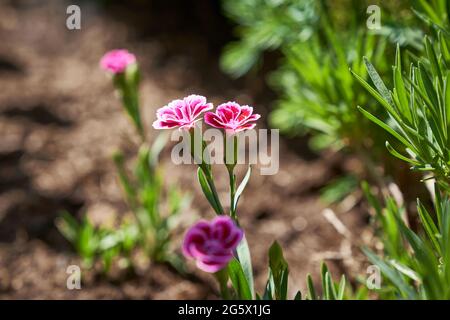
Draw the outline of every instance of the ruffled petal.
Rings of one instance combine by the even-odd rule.
[[[213,127],[218,128],[225,128],[226,126],[226,124],[222,122],[222,119],[216,114],[212,112],[207,112],[204,117],[205,123]]]

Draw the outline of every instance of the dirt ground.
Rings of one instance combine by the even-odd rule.
[[[118,148],[126,150],[131,158],[137,139],[114,94],[110,79],[97,66],[102,53],[114,48],[127,48],[136,54],[142,71],[141,100],[149,141],[153,140],[156,133],[150,126],[156,109],[171,100],[192,93],[203,94],[215,103],[231,100],[253,105],[264,120],[274,97],[266,88],[261,73],[234,82],[222,74],[218,67],[218,57],[221,46],[231,39],[230,25],[220,14],[220,5],[207,1],[199,1],[194,5],[154,5],[141,7],[133,1],[127,7],[112,5],[105,9],[94,6],[90,1],[79,2],[82,9],[82,30],[70,31],[65,28],[66,4],[62,1],[1,1],[0,6],[0,299],[113,299],[126,298],[149,299],[217,299],[213,280],[189,263],[193,275],[182,277],[166,266],[156,265],[137,276],[108,279],[94,275],[88,269],[81,290],[67,290],[66,285],[66,267],[71,264],[79,264],[79,260],[68,242],[59,233],[53,221],[63,209],[79,217],[86,213],[93,219],[113,219],[127,211],[111,159],[112,152]],[[305,287],[305,275],[310,271],[316,280],[322,258],[327,261],[336,275],[344,272],[353,275],[363,272],[364,259],[350,241],[355,244],[366,236],[366,215],[357,203],[345,209],[333,208],[350,232],[344,237],[323,215],[324,206],[318,198],[320,188],[342,171],[347,159],[331,153],[318,156],[309,151],[304,140],[282,140],[281,145],[279,174],[272,176],[261,176],[256,169],[241,200],[239,212],[252,252],[258,292],[262,290],[267,273],[267,251],[272,241],[278,240],[284,249],[290,268],[290,293]],[[210,218],[214,215],[201,195],[193,167],[172,165],[168,148],[163,153],[161,161],[165,165],[166,178],[194,196],[190,209],[183,213],[183,227],[199,216]],[[225,175],[219,169],[217,173],[220,197],[226,197],[227,188]],[[181,231],[174,244],[179,246],[183,235]]]

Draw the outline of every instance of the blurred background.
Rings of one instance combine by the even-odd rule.
[[[371,127],[359,119],[318,111],[316,106],[337,106],[344,113],[358,104],[371,105],[347,74],[350,65],[360,71],[362,54],[369,54],[378,59],[381,70],[390,70],[391,60],[384,61],[385,50],[393,50],[391,43],[398,42],[412,51],[421,49],[421,33],[409,27],[412,13],[402,11],[409,6],[408,0],[383,6],[383,28],[373,39],[357,37],[366,32],[367,4],[363,1],[322,1],[329,9],[329,19],[334,21],[333,32],[343,38],[334,39],[322,22],[314,1],[155,1],[149,0],[113,1],[0,0],[0,298],[79,298],[196,299],[217,298],[217,292],[212,278],[189,265],[190,273],[182,275],[166,264],[137,263],[133,274],[115,268],[106,276],[93,267],[83,270],[82,290],[67,290],[67,265],[80,265],[80,257],[54,223],[64,210],[80,221],[86,214],[93,225],[113,226],[128,212],[111,156],[115,150],[122,150],[126,159],[132,159],[139,140],[133,127],[124,114],[109,77],[97,65],[105,51],[124,47],[136,55],[141,71],[141,107],[149,143],[155,140],[156,132],[150,128],[155,110],[171,100],[194,93],[203,95],[216,104],[231,100],[250,105],[263,116],[259,126],[282,129],[279,174],[272,176],[253,175],[240,203],[239,213],[253,256],[257,289],[262,290],[267,274],[267,250],[275,239],[281,244],[290,267],[291,290],[305,287],[304,277],[310,272],[317,280],[321,260],[326,260],[334,274],[346,273],[353,284],[368,264],[358,248],[361,243],[372,243],[373,232],[368,226],[369,217],[354,175],[369,177],[380,168],[366,170],[366,153],[375,143],[364,138]],[[198,217],[212,217],[212,213],[197,184],[194,167],[172,165],[169,147],[162,151],[160,161],[165,179],[193,198],[191,204],[183,210],[173,244],[178,251],[186,227]],[[81,30],[67,30],[66,7],[76,3],[81,9]],[[400,185],[411,183],[402,174],[406,168],[388,164],[384,167]],[[228,190],[225,172],[218,170],[218,193],[225,198]],[[333,64],[340,51],[348,53],[339,69]],[[389,20],[389,12],[397,12],[405,26]],[[410,185],[408,192],[415,196],[422,191]],[[377,161],[383,162],[383,156],[374,152]],[[354,53],[344,48],[351,43]]]

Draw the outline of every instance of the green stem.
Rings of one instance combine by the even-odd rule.
[[[220,288],[220,293],[223,299],[226,300],[230,300],[231,298],[230,292],[227,284],[228,282],[228,274],[226,268],[222,269],[215,273],[216,279],[218,280]]]
[[[201,143],[202,147],[201,148],[201,154],[198,158],[195,151],[195,130],[191,129],[189,132],[191,138],[190,143],[190,147],[191,155],[194,160],[198,159],[202,163],[198,164],[198,165],[204,173],[206,180],[211,191],[215,202],[217,207],[218,213],[219,215],[223,215],[224,211],[219,198],[217,190],[215,186],[214,180],[212,172],[212,169],[210,165],[204,161],[203,157],[203,153],[206,147],[205,143],[202,139]]]
[[[218,212],[216,212],[220,215],[224,215],[224,210],[222,206],[215,186],[211,168],[208,166],[200,165],[200,167],[205,175],[208,185],[212,193],[215,202],[217,207]]]
[[[138,83],[132,81],[126,77],[125,73],[121,73],[114,76],[114,82],[115,86],[119,92],[122,100],[122,104],[125,110],[132,121],[143,143],[145,140],[145,132],[142,123],[140,114],[139,101]]]
[[[234,205],[235,200],[236,186],[236,177],[234,174],[234,166],[227,166],[228,171],[229,175],[230,187],[230,213],[231,217],[235,220],[237,219],[236,214],[236,209]]]
[[[229,165],[226,161],[226,155],[225,158],[225,162],[229,176],[230,188],[230,216],[235,220],[237,220],[235,203],[236,183],[236,177],[234,173],[234,169],[237,163],[238,140],[236,135],[233,136],[227,138],[225,135],[225,146],[227,146],[228,141],[229,143],[232,138],[233,146],[233,154],[232,163],[230,164]],[[229,149],[226,147],[227,151]]]

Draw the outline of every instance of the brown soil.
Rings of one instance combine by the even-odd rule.
[[[142,104],[150,142],[156,134],[150,126],[156,109],[172,99],[194,93],[205,95],[215,103],[230,99],[254,105],[258,112],[266,116],[271,96],[264,86],[262,77],[250,77],[235,82],[222,74],[218,67],[218,53],[222,42],[229,40],[229,28],[224,17],[219,16],[219,8],[208,1],[199,1],[194,7],[161,5],[142,8],[130,4],[127,8],[114,6],[102,10],[82,1],[82,31],[70,31],[65,28],[65,1],[2,1],[0,6],[0,299],[74,298],[79,299],[129,298],[152,299],[200,299],[217,297],[211,277],[198,271],[189,263],[193,276],[182,277],[166,266],[156,265],[137,276],[101,277],[88,270],[81,290],[67,290],[66,285],[66,266],[81,263],[71,247],[55,228],[54,220],[62,209],[79,216],[87,212],[93,218],[115,217],[127,211],[111,160],[111,153],[118,148],[128,151],[131,158],[137,139],[114,94],[111,82],[98,67],[98,60],[109,48],[124,47],[137,54],[142,71]],[[316,156],[306,149],[304,141],[282,141],[279,173],[274,176],[261,176],[256,169],[240,203],[239,213],[252,251],[258,291],[262,290],[267,273],[267,251],[272,241],[278,240],[284,249],[291,271],[290,293],[304,286],[306,272],[317,276],[321,259],[327,260],[335,273],[356,274],[362,272],[361,264],[363,260],[357,249],[327,221],[322,213],[325,207],[318,199],[318,190],[341,170],[343,159],[335,154]],[[194,195],[194,201],[189,210],[183,213],[183,228],[198,216],[212,217],[212,212],[200,193],[193,167],[171,165],[169,149],[162,155],[167,181],[179,183],[183,190]],[[337,214],[356,239],[361,239],[366,223],[362,210],[355,208]],[[226,198],[227,187],[224,172],[217,170],[219,194]],[[182,236],[181,232],[174,245],[179,246]]]

